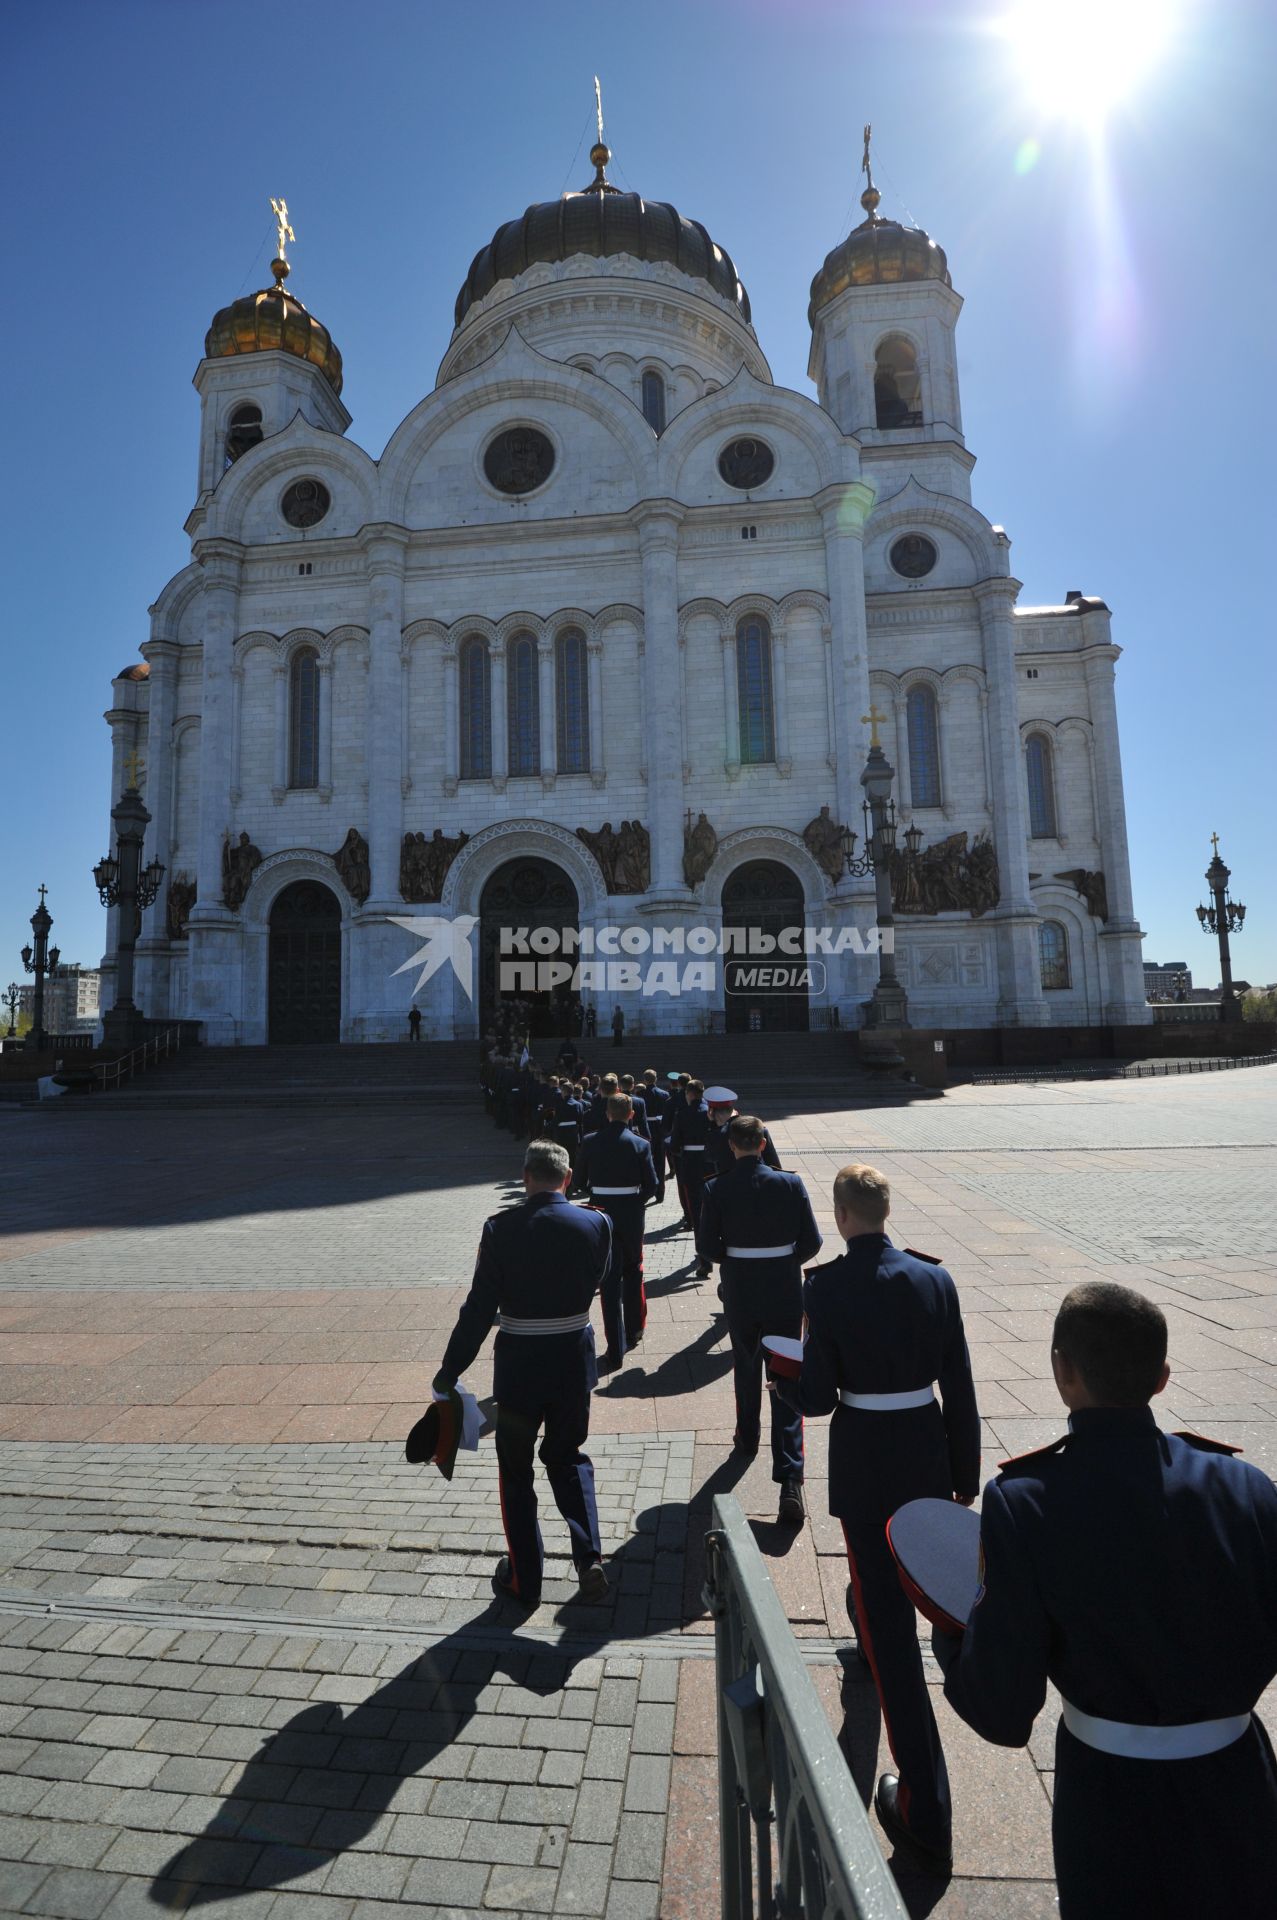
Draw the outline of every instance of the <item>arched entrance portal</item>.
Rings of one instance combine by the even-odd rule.
[[[480,900],[480,987],[481,1015],[484,1031],[509,1021],[535,1035],[563,1034],[569,1029],[571,996],[569,983],[533,991],[512,982],[503,987],[501,968],[516,963],[545,965],[559,959],[575,964],[576,954],[563,948],[539,955],[532,951],[501,954],[502,933],[504,929],[576,931],[580,922],[577,889],[562,867],[540,857],[522,857],[505,862],[486,880]]]
[[[268,1005],[268,1040],[273,1044],[336,1043],[340,1037],[341,997],[341,906],[331,890],[317,881],[301,880],[286,886],[273,901],[269,918]]]
[[[808,992],[805,983],[796,990],[779,989],[760,979],[760,974],[778,968],[800,972],[808,962],[804,954],[787,955],[773,944],[769,953],[724,959],[725,1014],[727,1031],[806,1031],[809,1025]],[[801,929],[806,921],[802,885],[790,869],[776,861],[758,860],[745,863],[729,875],[722,889],[722,927],[743,929],[773,938],[787,928]]]

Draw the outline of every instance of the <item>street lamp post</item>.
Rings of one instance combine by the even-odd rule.
[[[0,1004],[7,1004],[9,1015],[9,1023],[6,1038],[11,1039],[16,1038],[16,1012],[21,993],[21,989],[17,982],[11,982]]]
[[[145,831],[151,820],[137,786],[140,765],[135,752],[126,761],[126,786],[111,815],[116,837],[116,854],[104,856],[93,871],[102,905],[119,908],[117,923],[117,962],[114,1005],[103,1017],[104,1043],[127,1050],[145,1039],[146,1021],[133,1000],[135,949],[141,926],[141,914],[156,898],[164,877],[165,867],[155,859],[143,870],[141,860]]]
[[[43,883],[39,889],[39,903],[30,923],[33,929],[34,945],[23,946],[21,954],[25,970],[34,975],[33,1018],[25,1046],[36,1053],[45,1046],[47,1039],[44,1029],[44,993],[46,977],[56,974],[60,961],[60,950],[56,947],[49,948],[48,941],[53,922],[45,904],[47,889]]]
[[[842,841],[845,870],[850,877],[874,874],[878,939],[879,977],[869,1001],[865,1003],[865,1023],[868,1028],[908,1028],[907,995],[896,974],[894,955],[894,923],[891,869],[896,840],[896,809],[890,794],[895,773],[882,749],[877,730],[884,717],[873,708],[863,719],[872,726],[870,751],[860,780],[866,796],[863,806],[865,829],[865,853],[858,859],[855,854],[856,834],[844,827]]]
[[[1199,905],[1196,910],[1202,932],[1217,935],[1220,955],[1221,981],[1220,1020],[1232,1024],[1241,1020],[1242,1010],[1233,987],[1229,941],[1230,932],[1243,930],[1246,911],[1245,905],[1233,902],[1226,894],[1231,871],[1223,862],[1218,853],[1219,836],[1215,832],[1211,837],[1214,856],[1204,876],[1214,902],[1210,907]]]

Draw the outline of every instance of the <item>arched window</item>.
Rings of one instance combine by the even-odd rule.
[[[224,470],[251,448],[263,440],[262,415],[260,407],[252,403],[245,403],[235,408],[230,415],[225,449]]]
[[[664,379],[658,371],[648,369],[642,374],[642,411],[647,422],[656,434],[663,433],[666,423],[666,391]]]
[[[1044,921],[1039,928],[1040,979],[1043,991],[1065,990],[1070,987],[1070,977],[1067,930],[1062,923],[1055,921]]]
[[[874,391],[877,428],[892,429],[922,425],[920,384],[916,351],[910,342],[899,336],[892,336],[880,343],[875,356]]]
[[[556,637],[555,652],[557,742],[557,770],[561,773],[584,773],[589,771],[589,707],[587,650],[585,636],[579,629],[568,628]]]
[[[1026,747],[1026,766],[1029,802],[1030,836],[1034,838],[1054,838],[1057,831],[1051,744],[1044,734],[1036,733],[1029,736]]]
[[[933,690],[928,685],[915,685],[908,692],[906,705],[909,760],[909,779],[911,803],[914,808],[940,807],[942,803],[938,731],[937,704]]]
[[[740,743],[740,759],[742,763],[772,762],[775,758],[775,732],[770,631],[767,621],[759,615],[748,615],[737,626],[737,664]]]
[[[491,729],[490,664],[487,644],[481,636],[471,635],[462,643],[459,666],[460,714],[460,777],[464,779],[485,779],[491,777]]]
[[[319,734],[319,656],[313,647],[301,647],[293,654],[290,670],[290,732],[289,787],[294,788],[315,788],[318,784]]]
[[[507,673],[508,771],[511,776],[535,775],[540,772],[538,665],[537,645],[533,636],[526,632],[513,635],[507,645]]]

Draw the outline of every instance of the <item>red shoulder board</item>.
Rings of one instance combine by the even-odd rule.
[[[944,1263],[940,1258],[912,1248],[907,1247],[902,1250],[908,1255],[929,1264],[940,1266]]]
[[[1177,1431],[1172,1435],[1199,1449],[1231,1456],[1241,1454],[1243,1449],[1235,1445],[1188,1431]]]
[[[1050,1443],[1038,1448],[999,1462],[999,1470],[1003,1472],[1025,1466],[1054,1455],[1062,1450],[1068,1443],[1070,1435],[1066,1432]]]

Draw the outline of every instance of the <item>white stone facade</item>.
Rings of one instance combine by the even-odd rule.
[[[202,434],[190,564],[158,596],[143,659],[112,684],[112,801],[136,747],[152,821],[145,853],[198,890],[186,937],[174,937],[165,895],[144,915],[136,998],[150,1016],[200,1019],[210,1042],[260,1044],[270,1036],[271,905],[294,880],[319,880],[340,904],[340,1036],[351,1041],[401,1037],[416,976],[396,972],[414,948],[396,915],[480,915],[484,883],[511,857],[539,855],[569,875],[584,925],[718,927],[724,882],[744,860],[774,860],[798,881],[809,925],[871,929],[872,880],[830,882],[801,839],[820,807],[859,832],[868,711],[876,705],[896,779],[900,831],[916,823],[927,846],[961,832],[993,838],[1002,882],[997,906],[897,919],[898,964],[915,1026],[1096,1025],[1148,1018],[1131,894],[1107,609],[1095,600],[1019,609],[1006,535],[972,507],[952,341],[960,300],[940,281],[847,288],[816,316],[812,369],[821,401],[775,386],[749,322],[702,279],[625,255],[541,264],[497,286],[464,315],[432,391],[406,417],[378,462],[345,436],[348,417],[320,368],[281,350],[201,362]],[[773,752],[755,763],[742,751],[736,625],[754,614],[770,629]],[[555,639],[567,627],[583,633],[588,660],[589,751],[582,772],[557,772]],[[512,774],[506,754],[506,645],[515,632],[533,635],[540,696],[540,772]],[[908,336],[919,357],[922,423],[887,432],[872,425],[874,353],[885,333]],[[641,896],[608,895],[600,867],[574,830],[634,819],[651,835],[651,885]],[[476,634],[490,651],[491,774],[467,778],[461,750],[459,648]],[[482,458],[494,433],[535,427],[555,449],[545,484],[514,498],[488,484]],[[404,834],[468,834],[436,905],[406,905],[398,889]],[[318,653],[318,723],[313,783],[290,785],[291,659],[300,646]],[[723,1020],[721,980],[712,990],[624,1001],[630,1031],[701,1031]],[[811,997],[812,1021],[856,1026],[877,973],[872,955],[843,954]],[[923,684],[935,695],[940,763],[938,804],[913,804],[908,693]],[[418,996],[427,1038],[475,1033],[479,1014],[446,968]],[[742,435],[764,441],[775,457],[771,478],[749,494],[725,484],[718,454]],[[1024,742],[1034,733],[1050,744],[1051,833],[1032,834]],[[222,844],[245,833],[263,858],[237,911],[222,903]],[[296,478],[321,480],[332,502],[320,525],[300,533],[281,518],[280,497]],[[719,837],[714,864],[693,890],[683,881],[684,825],[703,811]],[[353,826],[368,843],[372,891],[355,902],[331,857]],[[247,402],[262,408],[263,441],[221,471],[229,414]],[[925,579],[902,578],[887,557],[900,535],[924,535],[938,555]],[[1038,928],[1045,919],[1065,930],[1068,984],[1044,988]],[[658,435],[642,413],[644,373],[663,380],[667,423]],[[1109,918],[1096,914],[1072,875],[1103,873]],[[115,928],[109,921],[103,1005],[109,1004]],[[590,992],[605,1026],[616,995]]]

